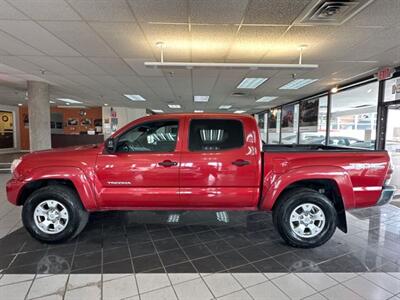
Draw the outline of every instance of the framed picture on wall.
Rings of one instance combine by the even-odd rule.
[[[68,118],[67,123],[68,126],[77,126],[78,124],[78,120],[74,118]]]

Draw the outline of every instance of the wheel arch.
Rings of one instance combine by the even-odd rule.
[[[297,189],[304,188],[308,188],[316,191],[324,195],[333,203],[337,213],[337,227],[343,232],[347,233],[347,224],[345,210],[344,202],[337,182],[333,179],[321,178],[323,179],[307,179],[296,181],[292,183],[287,186],[283,190],[278,196],[275,202],[273,203],[272,210],[274,210],[278,203],[283,199],[286,194],[291,192]]]
[[[95,209],[97,206],[95,199],[94,193],[87,177],[79,168],[72,167],[62,168],[53,168],[42,168],[34,169],[26,182],[21,189],[18,195],[17,201],[17,205],[23,205],[26,200],[33,192],[42,187],[52,185],[60,185],[67,186],[76,192],[84,208],[88,211]]]

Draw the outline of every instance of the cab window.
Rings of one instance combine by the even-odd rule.
[[[195,119],[190,122],[189,139],[189,151],[215,151],[233,149],[242,147],[244,143],[243,134],[243,126],[241,122],[237,120],[225,119]]]
[[[175,150],[176,146],[178,130],[178,120],[170,120],[166,121],[161,121],[149,122],[135,126],[120,136],[117,143],[117,152],[172,152]]]

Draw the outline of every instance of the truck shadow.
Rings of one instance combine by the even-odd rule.
[[[154,212],[150,211],[134,212],[105,212],[92,214],[87,227],[76,239],[65,243],[49,245],[41,243],[31,238],[25,229],[21,228],[0,239],[0,273],[11,274],[126,273],[189,273],[238,272],[242,273],[271,272],[400,272],[400,209],[387,204],[387,206],[362,209],[347,214],[349,233],[345,234],[337,230],[332,239],[324,245],[313,249],[300,249],[287,246],[275,231],[270,214],[257,212]]]

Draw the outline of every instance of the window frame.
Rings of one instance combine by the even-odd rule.
[[[117,146],[119,142],[121,137],[126,133],[140,126],[147,124],[155,123],[168,122],[172,121],[177,123],[178,127],[176,140],[174,149],[171,151],[142,151],[122,152],[118,151],[116,146],[115,154],[119,155],[124,154],[129,154],[127,155],[139,153],[140,154],[147,153],[145,154],[164,153],[171,153],[176,152],[178,144],[179,138],[179,134],[181,127],[181,121],[178,119],[159,119],[155,120],[152,120],[141,123],[134,125],[116,137],[115,140]]]
[[[223,152],[242,149],[245,145],[245,126],[242,120],[238,119],[228,118],[191,118],[188,123],[187,134],[187,148],[188,152],[197,153],[201,152],[208,153],[213,153]],[[192,121],[215,121],[213,120],[224,121],[228,121],[226,120],[239,122],[242,128],[242,143],[240,146],[232,148],[227,149],[213,150],[191,150],[190,148],[191,134],[191,129]]]

